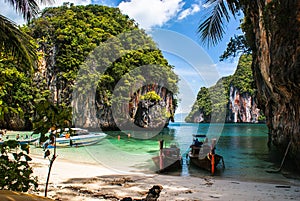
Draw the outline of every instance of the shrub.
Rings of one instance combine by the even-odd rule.
[[[4,142],[0,147],[1,151],[0,158],[0,190],[11,190],[16,191],[27,192],[32,186],[36,189],[38,185],[37,181],[37,177],[34,177],[31,175],[33,172],[28,162],[32,160],[28,155],[29,153],[29,145],[20,145],[17,141],[13,140],[9,140]]]
[[[141,100],[144,100],[157,101],[161,100],[161,98],[155,91],[152,91],[148,92],[144,95],[141,96]]]

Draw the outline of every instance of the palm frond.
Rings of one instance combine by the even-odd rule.
[[[9,3],[16,11],[18,13],[22,14],[23,19],[27,20],[28,21],[37,15],[39,11],[39,8],[38,3],[44,3],[48,2],[52,4],[53,0],[5,0],[5,2]]]
[[[207,43],[208,46],[215,45],[221,40],[225,32],[224,29],[224,21],[228,22],[230,19],[230,12],[233,16],[237,13],[239,9],[239,5],[238,0],[227,0],[225,4],[225,0],[206,0],[205,4],[209,7],[207,8],[210,9],[210,13],[207,15],[208,17],[202,21],[198,27],[198,28],[197,32],[200,33],[200,38],[203,43]]]
[[[30,36],[29,36],[20,30],[16,24],[7,18],[1,15],[0,16],[0,50],[5,52],[6,53],[11,54],[16,57],[19,61],[24,63],[29,69],[33,67],[33,62],[36,58],[36,49],[34,45],[30,42]]]

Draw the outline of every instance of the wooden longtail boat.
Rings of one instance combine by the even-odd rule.
[[[190,160],[191,163],[199,167],[200,168],[210,171],[212,175],[213,175],[218,164],[222,161],[222,165],[224,169],[225,168],[225,164],[222,156],[217,154],[215,154],[215,145],[216,141],[213,139],[211,145],[208,145],[208,141],[207,140],[206,135],[193,135],[193,143],[190,147],[190,152],[189,150],[188,156]]]
[[[159,155],[152,158],[153,161],[159,173],[164,172],[178,170],[182,168],[182,163],[181,165],[182,158],[180,153],[180,149],[175,145],[169,145],[171,146],[167,148],[163,148],[163,140],[162,140],[158,143],[160,143],[160,151]]]

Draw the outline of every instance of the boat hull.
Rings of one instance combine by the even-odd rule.
[[[204,156],[206,157],[200,159],[198,156],[193,156],[190,154],[189,153],[190,162],[194,165],[202,169],[207,170],[211,172],[212,170],[212,164],[211,159],[208,158],[208,156]],[[219,164],[222,159],[223,161],[223,157],[217,154],[215,154],[214,157],[214,161],[215,161],[214,166],[215,170],[218,164]]]
[[[17,140],[16,140],[20,145],[29,144],[36,142],[39,138],[31,138],[31,139]],[[4,143],[6,141],[0,141],[0,145]]]
[[[105,139],[106,134],[102,133],[98,133],[100,134],[91,134],[80,136],[73,136],[69,138],[62,137],[58,138],[56,138],[56,147],[77,147],[93,145],[99,143],[104,137]],[[49,145],[48,148],[54,148],[54,145]]]
[[[172,171],[176,170],[181,169],[182,166],[181,161],[181,157],[180,150],[176,145],[172,145],[168,148],[163,148],[163,140],[160,145],[160,151],[159,155],[152,158],[153,161],[157,169],[156,173],[157,172],[161,172]]]
[[[174,171],[178,170],[182,168],[181,157],[179,158],[174,158],[159,156],[155,156],[157,157],[153,157],[152,159],[157,169],[156,173],[157,172],[161,173],[163,172]]]

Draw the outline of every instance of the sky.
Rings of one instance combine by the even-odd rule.
[[[242,34],[238,29],[239,25],[239,19],[232,18],[225,29],[226,33],[221,42],[217,45],[209,48],[202,44],[197,33],[197,28],[201,20],[207,13],[207,5],[203,4],[203,0],[110,0],[68,0],[68,2],[78,5],[99,4],[114,7],[118,7],[122,13],[127,15],[138,23],[139,27],[145,29],[147,33],[151,35],[158,46],[162,51],[164,56],[170,64],[174,66],[175,73],[179,75],[180,80],[179,87],[180,92],[178,97],[181,101],[176,113],[185,113],[189,112],[199,90],[203,86],[209,87],[215,83],[219,78],[233,74],[236,68],[237,63],[237,59],[223,62],[219,62],[219,56],[223,53],[230,38],[235,34]],[[18,24],[24,23],[21,16],[15,13],[13,9],[4,0],[0,0],[0,13],[9,18]],[[55,2],[50,5],[40,5],[41,9],[50,6],[58,6],[63,4],[64,0],[54,0]]]

